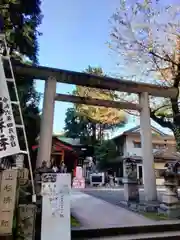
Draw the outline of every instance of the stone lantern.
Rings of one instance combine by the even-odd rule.
[[[136,161],[133,160],[129,158],[128,158],[124,160],[125,170],[125,177],[123,179],[124,189],[124,193],[125,201],[134,201],[138,202],[139,200],[139,190],[137,176],[137,166]]]
[[[15,167],[15,168],[20,169],[22,169],[24,166],[24,154],[21,153],[19,154],[14,155]]]
[[[162,197],[162,202],[160,205],[159,212],[162,213],[166,214],[168,217],[173,218],[180,217],[180,202],[178,196],[178,184],[180,177],[180,161],[176,161],[174,162],[169,162],[165,164],[166,169],[164,171],[162,175],[164,178],[164,180],[165,192]]]

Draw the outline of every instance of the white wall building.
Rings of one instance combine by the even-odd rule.
[[[122,159],[127,158],[127,157],[136,160],[137,164],[137,176],[139,180],[140,178],[143,184],[143,169],[142,156],[141,141],[140,130],[140,126],[138,126],[124,132],[120,135],[112,139],[116,142],[117,149],[119,156],[119,162],[122,162]],[[170,160],[172,159],[168,159],[174,156],[169,156],[166,160],[167,154],[167,150],[172,153],[169,155],[172,155],[175,150],[175,140],[173,136],[171,135],[166,134],[152,126],[152,142],[155,159],[155,168],[156,172],[160,172],[160,170],[164,169],[165,162]],[[123,166],[123,176],[125,173],[124,168],[124,164]],[[164,151],[166,148],[166,157]],[[160,151],[161,155],[161,157],[159,154]],[[157,158],[157,154],[158,152],[158,156]],[[121,163],[121,167],[122,169],[122,165]],[[122,174],[122,171],[117,171],[121,172]]]

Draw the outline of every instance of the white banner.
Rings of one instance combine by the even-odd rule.
[[[14,118],[8,89],[7,82],[5,77],[4,70],[2,62],[2,60],[0,57],[0,158],[16,154],[20,152],[20,149],[18,140],[17,135]]]
[[[42,213],[41,236],[41,240],[60,240],[58,239],[66,240],[71,240],[71,236],[70,203],[71,181],[71,174],[62,173],[54,174],[55,178],[54,178],[52,173],[48,173],[43,175],[46,176],[42,178]]]

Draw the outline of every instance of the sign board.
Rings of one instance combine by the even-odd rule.
[[[34,239],[35,231],[35,224],[36,210],[36,206],[32,204],[20,204],[18,207],[18,227],[19,225],[18,231],[18,235],[17,239],[32,240]]]
[[[73,177],[73,188],[85,188],[85,182],[84,178],[80,179],[79,179],[75,177],[74,179]]]
[[[15,205],[16,199],[17,181],[17,177],[18,173],[17,170],[4,170],[2,174],[1,188],[0,195],[0,234],[11,234],[12,232],[13,220]]]
[[[20,152],[19,142],[18,141],[15,123],[9,93],[7,83],[4,72],[2,61],[2,59],[0,59],[0,158],[16,154]]]
[[[42,197],[42,214],[41,235],[41,239],[46,240],[57,240],[61,239],[66,240],[71,240],[71,233],[70,210],[70,202],[71,180],[71,175],[64,173],[46,173],[42,175],[42,192],[41,190]]]
[[[85,188],[85,180],[83,176],[83,174],[82,167],[78,166],[76,168],[76,177],[73,178],[73,185],[72,183],[73,188]]]

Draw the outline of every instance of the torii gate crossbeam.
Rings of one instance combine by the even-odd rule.
[[[168,97],[175,98],[179,92],[176,88],[172,87],[161,86],[136,82],[114,78],[97,76],[86,73],[81,72],[77,72],[65,70],[40,66],[23,65],[12,61],[13,65],[13,68],[15,72],[21,75],[29,76],[35,79],[42,80],[46,80],[50,77],[56,78],[56,81],[59,82],[64,83],[84,86],[96,88],[106,89],[120,91],[120,92],[135,93],[148,92],[148,94],[153,96],[160,97]]]

